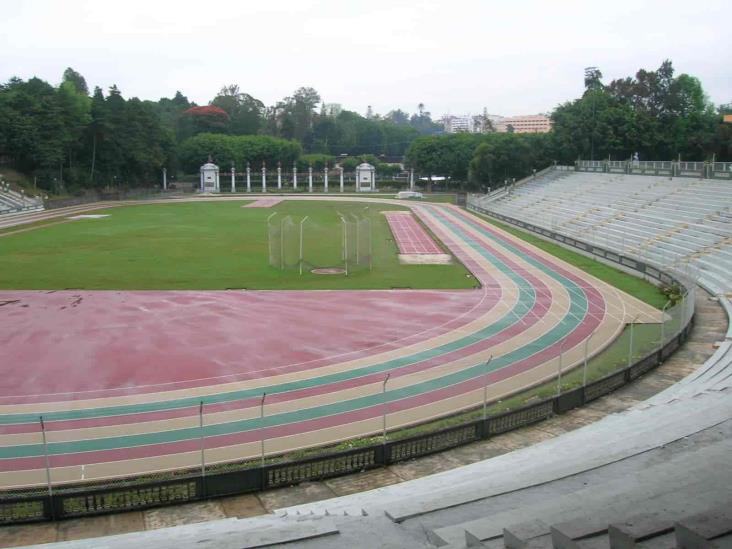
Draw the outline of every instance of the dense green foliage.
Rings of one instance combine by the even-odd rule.
[[[300,276],[296,270],[282,271],[269,265],[268,254],[267,219],[274,212],[293,216],[298,221],[308,215],[304,241],[305,256],[324,258],[325,266],[341,265],[341,222],[338,214],[363,213],[364,203],[284,201],[273,208],[242,208],[243,201],[203,202],[174,202],[121,207],[95,211],[95,214],[111,214],[107,218],[55,223],[0,237],[0,255],[6,268],[0,269],[0,288],[29,289],[219,289],[234,288],[267,289],[356,289],[404,287],[421,288],[473,288],[477,282],[461,264],[443,265],[401,265],[385,216],[378,214],[383,210],[404,209],[396,205],[379,204],[373,210],[373,270],[358,271],[349,275],[316,275],[306,271]]]
[[[722,114],[729,111],[729,105],[717,109],[708,101],[698,80],[684,73],[676,77],[670,61],[665,61],[657,71],[639,70],[635,77],[616,80],[604,86],[601,71],[595,70],[585,79],[586,89],[581,98],[558,106],[552,114],[553,131],[547,134],[459,134],[415,139],[407,152],[407,161],[421,173],[446,176],[463,186],[473,189],[492,187],[532,174],[532,170],[544,168],[555,161],[569,165],[577,159],[628,159],[636,152],[642,160],[672,160],[680,156],[687,160],[710,160],[713,156],[719,161],[732,161],[732,128],[722,122]]]
[[[399,162],[402,157],[422,176],[445,176],[463,188],[490,188],[555,162],[570,163],[577,159],[626,158],[637,152],[641,159],[672,159],[705,160],[715,155],[718,160],[732,160],[732,126],[721,123],[721,116],[730,106],[715,109],[707,99],[699,80],[687,74],[676,75],[668,60],[656,71],[639,70],[635,76],[603,84],[599,69],[586,76],[584,96],[558,106],[552,114],[554,129],[548,134],[443,134],[421,102],[413,115],[397,109],[381,117],[370,110],[366,117],[324,102],[316,90],[304,86],[270,107],[233,85],[223,87],[209,105],[197,106],[178,91],[174,97],[151,101],[124,97],[115,85],[105,93],[97,86],[91,94],[84,77],[69,67],[57,88],[35,77],[27,81],[14,78],[0,86],[0,164],[36,179],[40,188],[62,192],[77,188],[157,184],[163,167],[172,175],[193,172],[210,156],[225,169],[232,161],[241,167],[248,161],[259,169],[262,161],[273,167],[279,160],[287,170],[303,151],[311,156],[299,160],[299,170],[313,164],[315,170],[339,162],[348,170],[364,159],[376,165],[380,174],[388,176],[399,168],[386,162]]]
[[[223,169],[233,163],[240,169],[249,161],[253,169],[259,169],[263,161],[271,167],[275,167],[278,161],[289,167],[300,155],[301,151],[300,145],[297,141],[280,139],[267,136],[233,135],[202,133],[186,140],[179,146],[179,159],[181,167],[188,173],[195,172],[207,158],[210,154]]]
[[[558,161],[568,163],[578,159],[627,159],[637,152],[641,160],[672,160],[680,156],[687,160],[709,160],[714,154],[717,160],[732,161],[732,134],[729,127],[722,123],[722,115],[730,106],[723,106],[716,110],[708,100],[698,79],[686,74],[675,76],[671,61],[666,61],[655,71],[639,70],[634,77],[614,80],[606,86],[601,82],[602,75],[598,70],[586,84],[586,90],[581,98],[559,105],[553,114],[554,132],[553,154]]]

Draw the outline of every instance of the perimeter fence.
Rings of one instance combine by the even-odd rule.
[[[200,405],[200,464],[178,470],[106,480],[62,483],[53,481],[53,464],[46,455],[47,472],[45,484],[0,491],[0,525],[73,518],[128,511],[254,492],[311,481],[315,481],[390,465],[485,439],[544,420],[590,402],[627,384],[660,364],[688,339],[694,320],[694,287],[692,283],[662,271],[656,267],[596,246],[556,234],[550,235],[545,229],[524,224],[524,228],[555,238],[566,244],[602,257],[657,281],[678,286],[681,292],[676,303],[669,303],[661,312],[656,343],[651,337],[644,346],[634,340],[634,331],[642,328],[632,322],[617,344],[621,351],[612,370],[598,379],[588,380],[586,345],[582,367],[563,378],[561,350],[555,394],[507,411],[487,414],[486,401],[474,411],[477,418],[404,438],[398,430],[388,434],[386,427],[389,408],[384,406],[382,441],[346,450],[323,449],[295,460],[288,454],[265,453],[266,439],[260,439],[261,456],[207,465],[208,438],[204,426],[204,401]],[[284,216],[275,223],[271,217],[267,227],[281,243],[269,257],[273,262],[279,257],[280,265],[303,265],[304,258],[292,255],[288,238],[299,233],[298,228],[303,221]],[[363,246],[356,234],[369,224],[359,225],[367,216],[349,221],[343,215],[341,236],[347,244]],[[342,260],[352,257],[355,265],[360,259],[360,249],[354,257],[344,252]],[[260,418],[264,427],[264,407]]]

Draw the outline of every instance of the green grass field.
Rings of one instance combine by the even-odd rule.
[[[568,249],[558,244],[550,242],[531,233],[505,223],[497,221],[491,217],[472,212],[475,215],[495,226],[571,264],[592,275],[658,309],[662,309],[669,299],[658,287],[645,280],[624,272],[577,252]]]
[[[111,215],[107,218],[56,223],[0,238],[0,289],[225,289],[229,288],[280,289],[473,288],[478,282],[457,260],[451,265],[400,265],[390,230],[384,216],[379,211],[405,208],[382,204],[370,208],[373,221],[373,269],[355,272],[351,276],[300,274],[295,270],[282,271],[268,264],[267,217],[276,211],[280,216],[291,215],[295,223],[309,215],[305,235],[306,254],[326,266],[340,264],[341,226],[337,213],[363,212],[364,203],[302,202],[286,201],[272,208],[242,208],[243,202],[228,202],[155,204],[111,208],[90,213]]]

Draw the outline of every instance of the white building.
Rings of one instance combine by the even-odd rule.
[[[446,115],[442,120],[446,133],[473,133],[475,130],[475,125],[474,118],[470,115],[458,116]]]

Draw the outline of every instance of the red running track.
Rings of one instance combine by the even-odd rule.
[[[236,381],[319,367],[423,341],[475,319],[495,304],[501,293],[497,289],[485,292],[477,291],[265,291],[0,291],[0,347],[9,363],[26,367],[4,368],[0,383],[0,404],[87,399],[187,388]]]
[[[443,254],[445,253],[418,222],[411,213],[395,212],[384,212],[400,253],[403,254]]]

